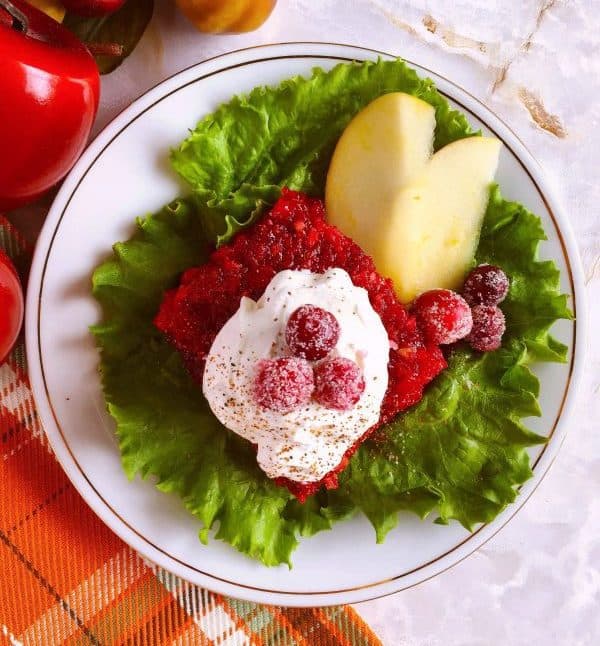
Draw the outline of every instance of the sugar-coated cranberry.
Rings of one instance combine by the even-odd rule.
[[[451,344],[467,336],[471,330],[472,324],[471,310],[467,302],[458,293],[445,289],[434,289],[420,295],[416,300],[413,307],[418,323],[426,338],[430,343],[441,344]]]
[[[307,304],[296,309],[288,320],[285,333],[286,342],[294,355],[311,360],[323,359],[336,345],[340,334],[340,326],[335,316],[330,312],[314,305]]]
[[[508,278],[503,270],[496,266],[487,264],[481,264],[470,272],[465,281],[462,292],[465,299],[471,306],[478,305],[496,305],[504,300],[508,292],[509,286],[509,282]]]
[[[483,352],[497,350],[501,345],[502,336],[505,331],[505,318],[503,312],[495,305],[476,305],[472,310],[473,326],[467,340],[474,349]]]
[[[274,359],[264,359],[258,363],[253,385],[253,392],[255,400],[261,407],[284,414],[290,412],[310,400],[314,387],[314,379],[312,366],[305,360],[297,357],[283,357]]]
[[[352,360],[341,357],[336,357],[317,364],[314,369],[315,387],[313,398],[324,406],[341,411],[350,410],[360,399],[365,389],[365,381],[360,367]]]

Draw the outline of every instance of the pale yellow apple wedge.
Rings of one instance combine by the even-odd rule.
[[[470,137],[447,145],[434,155],[420,176],[399,189],[381,216],[381,221],[386,223],[377,243],[377,248],[373,255],[378,271],[392,279],[397,294],[401,301],[409,302],[422,292],[435,288],[458,289],[461,285],[475,253],[493,179],[497,168],[501,143],[498,139],[483,137]]]
[[[370,255],[376,255],[379,234],[389,226],[389,204],[400,188],[422,172],[431,156],[435,124],[435,110],[431,105],[413,96],[403,93],[388,93],[376,99],[354,117],[343,133],[337,145],[329,168],[326,186],[326,208],[328,220],[353,239]]]

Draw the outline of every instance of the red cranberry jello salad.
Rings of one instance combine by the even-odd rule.
[[[256,445],[258,463],[268,476],[287,487],[302,501],[322,486],[337,487],[337,474],[345,467],[350,456],[370,434],[402,410],[420,400],[424,387],[447,365],[437,340],[427,340],[417,320],[397,299],[391,281],[378,274],[371,258],[335,227],[325,222],[323,201],[286,189],[271,211],[251,228],[237,235],[231,243],[215,251],[205,265],[185,271],[179,286],[166,294],[155,322],[182,354],[190,373],[200,384],[214,414],[228,428]]]

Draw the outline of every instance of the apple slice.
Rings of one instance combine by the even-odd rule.
[[[357,242],[369,255],[376,256],[379,249],[379,235],[389,227],[390,203],[400,188],[423,171],[431,155],[435,125],[435,110],[431,105],[411,95],[396,92],[386,94],[376,99],[355,116],[346,128],[338,142],[329,168],[326,187],[326,207],[329,221]]]
[[[435,110],[424,101],[403,93],[391,93],[374,100],[351,121],[337,144],[328,173],[326,189],[326,208],[328,220],[353,239],[373,258],[380,272],[391,277],[401,301],[409,302],[421,292],[436,288],[457,288],[461,283],[474,255],[492,181],[498,164],[500,141],[491,138],[473,137],[449,144],[432,156],[435,121]]]
[[[387,205],[384,216],[386,225],[373,256],[379,271],[391,278],[400,299],[404,302],[412,301],[419,294],[433,288],[458,289],[474,257],[489,196],[489,188],[497,168],[501,143],[498,139],[483,137],[470,137],[447,145],[435,154],[420,175],[407,185],[401,187]]]

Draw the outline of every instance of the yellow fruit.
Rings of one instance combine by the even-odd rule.
[[[326,188],[326,205],[329,221],[361,245],[364,250],[372,256],[378,248],[378,236],[387,226],[387,206],[399,188],[423,170],[431,155],[435,121],[435,109],[426,102],[404,93],[389,93],[378,98],[357,114],[344,131],[337,145],[329,167]]]
[[[421,175],[399,191],[389,205],[388,224],[375,260],[381,272],[392,279],[397,294],[401,301],[410,302],[421,293],[436,288],[459,289],[474,257],[489,196],[489,187],[496,171],[501,144],[500,140],[484,137],[473,137],[449,144],[435,154]]]
[[[474,256],[487,203],[490,184],[496,171],[501,143],[493,138],[473,137],[449,144],[432,156],[435,122],[434,109],[424,101],[402,93],[390,93],[373,101],[351,121],[337,144],[328,173],[326,189],[326,209],[328,220],[357,242],[374,260],[379,271],[392,279],[400,301],[409,302],[419,294],[431,288],[458,288]]]
[[[28,4],[32,5],[49,16],[59,23],[63,21],[66,12],[65,8],[59,0],[27,0]]]
[[[202,32],[213,33],[237,33],[251,31],[260,27],[270,14],[276,4],[276,0],[176,0],[177,4],[186,17]]]

